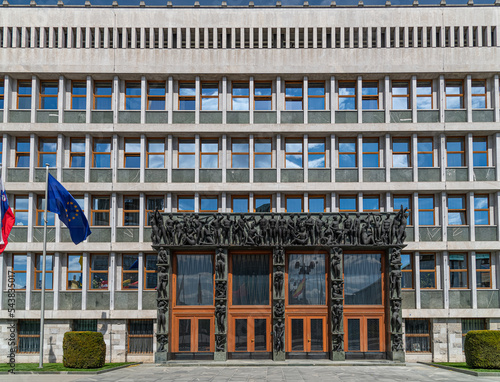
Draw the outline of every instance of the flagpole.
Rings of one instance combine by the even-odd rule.
[[[47,225],[48,201],[48,186],[49,164],[46,164],[46,177],[45,200],[44,225],[43,246],[42,276],[41,299],[41,310],[40,329],[39,364],[39,368],[43,368],[43,354],[44,332],[44,324],[45,302],[45,288],[46,266],[46,259]]]

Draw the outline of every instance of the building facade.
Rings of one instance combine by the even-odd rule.
[[[215,213],[254,216],[269,213],[306,219],[308,214],[372,219],[406,208],[405,246],[401,253],[401,310],[404,358],[409,361],[463,361],[463,337],[469,329],[500,329],[499,263],[500,173],[499,10],[498,6],[443,6],[369,7],[308,7],[253,7],[171,7],[94,7],[88,2],[85,7],[11,6],[4,0],[0,21],[0,104],[2,177],[17,221],[0,262],[0,350],[7,352],[9,327],[15,324],[18,344],[17,362],[35,362],[38,358],[45,166],[48,162],[52,174],[75,196],[90,221],[92,234],[87,241],[75,247],[66,229],[49,213],[45,347],[46,361],[62,361],[62,335],[68,330],[96,330],[104,333],[109,361],[153,361],[159,349],[156,333],[166,333],[171,358],[216,357],[216,281],[227,281],[228,300],[225,320],[227,343],[223,357],[246,358],[271,357],[277,331],[272,317],[276,302],[283,300],[286,317],[283,332],[285,357],[329,357],[333,352],[332,325],[342,332],[345,355],[370,358],[374,353],[390,353],[392,330],[389,296],[390,249],[379,245],[375,227],[362,246],[343,247],[342,279],[330,278],[332,247],[309,239],[308,245],[285,249],[283,262],[273,262],[274,250],[258,242],[226,248],[223,278],[217,275],[217,247],[199,249],[175,223],[165,232],[183,244],[170,250],[168,264],[158,261],[157,247],[153,250],[151,220],[156,210],[192,218]],[[344,319],[339,328],[330,298],[336,280],[343,280]],[[170,314],[158,320],[158,291],[167,290]],[[158,287],[159,265],[170,271],[169,287]],[[275,272],[283,272],[283,284],[273,290]],[[358,313],[368,306],[380,316]],[[13,278],[15,292],[8,293]]]

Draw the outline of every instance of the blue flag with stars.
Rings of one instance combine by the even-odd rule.
[[[48,203],[47,206],[47,210],[58,214],[61,221],[66,225],[70,232],[71,238],[74,243],[78,244],[86,239],[91,233],[88,222],[81,208],[72,196],[51,174],[48,175],[47,196]]]

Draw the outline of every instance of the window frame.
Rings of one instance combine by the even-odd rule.
[[[164,211],[165,207],[165,199],[163,195],[148,195],[146,196],[145,205],[145,226],[151,226],[150,224],[150,220],[148,219],[149,213],[152,213],[156,210],[152,210],[148,209],[148,200],[153,199],[162,199],[163,201],[163,207],[162,211]]]
[[[110,138],[93,138],[92,143],[92,168],[111,168],[112,165],[111,160],[111,154],[113,149],[112,144],[113,146],[112,139]],[[95,166],[96,162],[96,155],[104,156],[105,155],[109,156],[109,160],[110,166],[108,167],[97,167]],[[107,152],[99,152],[95,150],[97,144],[102,142],[103,143],[107,142],[108,144],[109,142],[109,151]]]
[[[5,90],[5,83],[3,79],[0,79],[0,91],[1,89],[0,96],[0,103],[1,105],[0,110],[4,110],[5,106],[4,102]]]
[[[446,80],[445,78],[444,94],[445,98],[445,110],[460,110],[464,109],[464,81],[459,79],[450,79]],[[459,98],[460,100],[460,107],[458,108],[449,108],[448,105],[448,98]],[[461,93],[453,94],[449,94],[447,93],[447,89],[450,84],[451,88],[451,84],[460,85],[461,90],[460,88]]]
[[[327,110],[326,97],[326,82],[324,81],[308,81],[308,88],[307,86],[308,92],[308,97],[307,95],[308,101],[308,111],[316,111]],[[311,109],[310,106],[311,102],[309,101],[312,99],[323,99],[323,108],[321,109]],[[311,87],[311,85],[319,85],[321,84],[322,85],[323,93],[323,95],[310,95],[310,89],[315,87]]]
[[[234,200],[237,199],[246,199],[248,208],[247,213],[250,212],[250,204],[249,195],[231,195],[231,213],[243,213],[241,212],[234,212]]]
[[[94,227],[109,227],[110,225],[111,205],[111,201],[109,195],[108,197],[104,196],[93,196],[91,202],[91,220],[90,225]],[[107,213],[108,215],[108,224],[106,225],[95,225],[94,222],[94,214],[96,213]],[[105,210],[98,209],[94,209],[94,201],[98,199],[105,199],[103,198],[107,198],[109,202],[109,209]]]
[[[30,110],[31,108],[21,109],[19,109],[19,102],[20,98],[29,98],[30,100],[30,106],[31,104],[31,98],[33,94],[32,83],[30,80],[18,80],[17,83],[17,89],[16,106],[16,110]],[[30,92],[28,96],[28,94],[20,94],[19,89],[22,87],[30,88]],[[28,84],[30,86],[25,86]]]
[[[436,253],[428,252],[430,253],[425,252],[427,253],[420,253],[419,256],[419,266],[422,260],[422,257],[428,255],[432,255],[434,260],[434,268],[432,269],[423,269],[420,265],[419,267],[419,273],[420,289],[433,290],[437,289],[437,274],[436,269],[437,261],[437,257]],[[434,287],[422,287],[421,278],[422,280],[422,273],[433,273],[434,277]]]
[[[433,137],[418,137],[417,140],[417,167],[420,168],[434,168],[435,163],[434,156],[434,141]],[[418,164],[419,161],[418,158],[420,154],[425,155],[431,154],[432,156],[432,167],[420,167]],[[418,147],[420,142],[424,143],[429,141],[430,141],[432,147],[431,151],[420,151]]]
[[[391,110],[411,110],[411,99],[410,94],[411,90],[409,81],[401,80],[393,80],[395,81],[391,81]],[[394,106],[394,98],[406,98],[407,105],[407,109],[395,109]],[[400,85],[405,84],[406,86],[407,94],[404,95],[398,94],[395,95],[393,91],[395,84]],[[396,88],[401,88],[401,86],[396,86]]]
[[[318,137],[309,137],[308,139],[307,146],[308,164],[308,168],[326,168],[327,166],[327,151],[326,138]],[[324,165],[320,167],[311,167],[310,162],[311,164],[311,161],[309,157],[311,155],[322,155],[323,157],[323,161]],[[324,145],[324,151],[312,152],[310,152],[309,145],[312,143],[320,143]]]
[[[432,352],[432,346],[430,333],[432,332],[431,322],[430,319],[424,318],[405,318],[405,327],[406,325],[406,321],[410,320],[415,321],[419,320],[420,321],[425,321],[427,322],[428,332],[426,333],[414,333],[416,334],[410,333],[405,333],[406,338],[427,338],[428,340],[428,347],[429,351],[409,351],[405,349],[406,352],[412,354],[420,354],[418,353],[431,354]]]
[[[375,80],[370,80],[366,81],[362,81],[361,90],[361,105],[362,110],[379,110],[380,105],[379,96],[379,81]],[[377,93],[376,95],[365,95],[363,94],[363,90],[365,86],[365,84],[374,84],[376,85]],[[377,106],[375,109],[369,108],[364,108],[363,105],[363,101],[372,101],[374,100],[378,101],[377,102]]]
[[[20,339],[23,338],[38,338],[38,345],[37,349],[39,349],[40,339],[40,330],[39,332],[40,324],[40,320],[19,320],[17,324],[17,353],[22,354],[35,354],[39,353],[39,350],[32,352],[22,351],[20,345]],[[30,321],[38,323],[34,327],[38,328],[38,334],[22,334],[21,327],[21,321]]]
[[[134,320],[129,319],[128,321],[127,319],[127,354],[132,354],[136,355],[143,354],[152,354],[154,353],[153,344],[154,328],[153,324],[153,320],[143,319],[132,319]],[[151,340],[151,352],[131,352],[130,349],[130,342],[132,338],[132,340],[135,338],[150,338]],[[131,334],[131,323],[134,321],[150,321],[151,323],[151,327],[152,329],[151,334]]]
[[[304,213],[304,196],[301,194],[289,194],[285,195],[285,212],[288,213],[297,213],[295,212],[288,212],[288,206],[287,206],[289,198],[290,199],[300,199],[301,203],[301,211],[298,213]]]
[[[491,270],[492,266],[492,261],[491,263],[492,258],[491,253],[487,252],[483,253],[480,253],[476,252],[475,257],[476,265],[475,269],[476,273],[476,288],[486,290],[491,289],[493,288],[492,281],[492,274]],[[488,273],[489,277],[490,285],[489,287],[481,287],[477,285],[478,276],[477,278],[478,273]],[[479,255],[488,255],[489,257],[489,268],[487,269],[479,269],[477,266],[477,260],[478,262],[477,256]]]
[[[362,144],[362,154],[361,152],[363,159],[363,168],[380,168],[380,139],[377,137],[363,137]],[[376,154],[377,156],[377,166],[375,167],[371,166],[369,167],[365,165],[364,155],[373,155]],[[376,142],[379,149],[375,152],[368,151],[364,152],[364,143],[372,143]]]
[[[465,338],[468,332],[472,330],[478,330],[476,329],[470,329],[464,332],[464,322],[467,320],[481,320],[482,322],[482,330],[486,330],[488,325],[487,326],[487,322],[485,318],[461,318],[461,322],[462,342],[462,351],[464,351],[464,348]]]
[[[107,81],[103,80],[105,81],[94,81],[93,88],[93,99],[92,110],[103,111],[108,111],[113,110],[113,105],[112,101],[113,93],[113,82],[111,81]],[[97,109],[96,106],[96,101],[101,98],[104,99],[110,99],[110,108],[108,109]],[[100,95],[96,94],[96,90],[99,86],[100,85],[106,85],[109,84],[109,89],[111,90],[111,94],[107,95]]]
[[[348,111],[357,110],[357,85],[356,81],[338,81],[337,89],[338,95],[338,110],[342,111],[346,110]],[[354,98],[354,108],[352,109],[340,109],[341,99],[346,99],[349,98]],[[340,89],[350,89],[353,88],[354,90],[354,95],[344,95],[340,94]],[[354,85],[352,86],[345,86],[347,85]]]
[[[473,153],[473,160],[472,166],[475,167],[488,167],[489,163],[488,146],[488,137],[484,136],[474,136],[473,139],[473,143],[472,147]],[[474,164],[474,154],[477,154],[485,154],[486,158],[486,164],[483,166],[478,166]],[[477,140],[484,140],[484,141],[486,145],[486,150],[475,150],[474,148],[474,144]]]
[[[45,208],[43,202],[45,199],[45,195],[37,195],[36,200],[36,218],[35,225],[36,227],[40,227],[44,226],[44,222],[42,218],[40,223],[40,217],[45,215]],[[55,227],[55,218],[54,219],[54,224],[49,223],[52,218],[49,219],[49,216],[56,217],[54,212],[48,211],[47,212],[47,227]]]
[[[199,212],[202,213],[217,213],[219,209],[219,200],[218,195],[205,195],[201,196],[200,194],[199,199]],[[217,202],[217,209],[215,210],[205,210],[201,208],[202,204],[202,199],[207,199],[216,200]]]
[[[18,165],[20,157],[21,158],[27,157],[29,163],[31,151],[31,144],[30,138],[20,137],[16,137],[16,157],[15,164],[16,168],[29,168],[29,164],[27,167],[19,167]],[[18,150],[19,144],[20,143],[25,143],[27,142],[30,148],[30,151],[27,152]]]
[[[469,262],[470,264],[468,253],[466,252],[454,253],[456,252],[452,252],[448,254],[449,258],[449,286],[450,290],[465,289],[469,289]],[[466,276],[465,281],[466,279],[466,286],[454,287],[451,284],[452,274],[455,273],[464,273],[465,271]],[[463,255],[465,259],[465,268],[456,269],[452,269],[451,265],[451,261],[450,257],[453,255]]]
[[[196,208],[196,202],[195,195],[193,194],[183,194],[181,195],[177,195],[176,201],[177,203],[177,212],[180,213],[194,213]],[[193,210],[181,210],[179,204],[180,199],[192,199],[193,201]]]
[[[241,81],[232,81],[231,84],[231,110],[244,111],[249,111],[250,109],[250,84],[249,82]],[[234,109],[234,99],[247,99],[248,101],[248,109],[242,110],[238,109]],[[242,84],[247,85],[248,91],[248,96],[242,95],[235,95],[234,92],[235,85],[244,85]]]
[[[141,97],[142,93],[141,82],[139,81],[125,81],[124,92],[124,110],[127,111],[140,111],[141,107]],[[137,109],[131,109],[127,107],[127,101],[130,99],[139,99],[139,108]],[[136,85],[131,88],[132,89],[139,89],[140,93],[139,95],[128,95],[127,92],[128,88],[129,90],[129,85]]]
[[[35,254],[34,271],[34,281],[33,290],[42,290],[42,287],[38,288],[37,285],[37,278],[38,274],[42,274],[43,270],[43,254]],[[51,270],[47,270],[45,271],[47,277],[47,273],[48,274],[52,274],[52,287],[50,288],[45,288],[46,291],[52,291],[54,286],[54,255],[52,254],[46,254],[47,257],[50,256],[52,257],[52,268]],[[37,265],[37,261],[41,262],[40,263],[40,269],[38,269]],[[46,260],[46,269],[48,264]],[[47,282],[47,278],[46,276],[45,281],[46,282]],[[41,283],[41,278],[40,281]]]
[[[200,153],[199,157],[199,168],[202,169],[216,169],[220,168],[220,160],[219,155],[220,147],[219,138],[200,138],[199,141],[199,149]],[[216,156],[217,160],[217,167],[204,167],[203,164],[203,157],[209,157]],[[204,143],[208,143],[217,144],[217,152],[204,152],[203,149],[203,145]]]
[[[70,140],[70,164],[69,162],[70,168],[85,168],[85,163],[83,167],[74,167],[72,166],[73,160],[73,158],[78,157],[83,157],[85,162],[86,152],[86,151],[81,152],[79,151],[72,151],[72,143],[75,141],[79,140],[83,141],[83,143],[86,147],[86,140],[85,138],[77,137],[71,137]]]
[[[200,103],[199,107],[200,107],[199,111],[219,111],[220,109],[220,85],[219,81],[201,81],[200,84]],[[217,99],[217,108],[215,109],[203,109],[203,101],[208,99]],[[216,90],[217,88],[217,95],[203,95],[203,90],[205,85],[217,85]]]
[[[72,80],[71,83],[71,110],[86,110],[86,106],[82,109],[75,109],[73,104],[73,100],[76,98],[84,98],[86,101],[87,93],[87,85],[85,81],[76,81]],[[85,93],[84,95],[78,94],[75,95],[74,93],[75,85],[84,85],[83,88],[85,88]]]
[[[358,167],[358,160],[357,162],[358,156],[358,142],[357,138],[354,138],[342,137],[338,139],[338,167],[341,168],[346,168],[357,169]],[[349,156],[353,155],[355,160],[354,163],[354,167],[351,167],[341,166],[341,156],[343,155],[349,155]],[[349,151],[348,152],[340,151],[340,144],[342,143],[354,143],[354,150],[353,152]]]
[[[147,138],[146,145],[146,165],[145,163],[146,169],[154,168],[158,168],[157,167],[150,167],[149,165],[150,159],[150,155],[158,156],[163,155],[163,163],[163,167],[158,167],[161,168],[165,168],[165,139],[163,138]],[[162,143],[164,148],[163,150],[163,154],[159,152],[150,152],[149,149],[149,143],[155,141],[159,142],[157,143]]]
[[[253,143],[253,149],[254,147],[253,154],[253,167],[254,169],[258,169],[262,168],[265,169],[269,169],[273,168],[273,142],[272,138],[264,137],[254,138]],[[263,155],[270,156],[270,167],[256,167],[256,156],[258,155]],[[256,151],[255,146],[256,144],[261,143],[259,142],[265,143],[270,145],[270,151],[268,152]]]
[[[253,200],[253,212],[256,213],[258,212],[256,207],[256,203],[257,199],[260,199],[269,198],[270,204],[270,211],[268,212],[272,212],[273,205],[272,200],[272,194],[259,194],[255,195],[254,193]]]
[[[56,166],[55,167],[57,167],[57,151],[58,141],[57,137],[39,137],[38,140],[38,163],[37,167],[45,167],[45,163],[41,163],[40,159],[42,155],[54,155],[55,157]],[[42,151],[42,144],[44,144],[45,143],[55,143],[56,147],[56,151]],[[53,165],[49,167],[54,168]]]
[[[29,265],[30,261],[30,260],[27,255],[28,254],[23,254],[13,253],[12,256],[12,261],[10,269],[14,276],[14,280],[16,280],[17,279],[16,274],[24,274],[25,276],[24,278],[27,283],[27,269]],[[14,269],[15,259],[16,255],[18,257],[24,257],[26,260],[26,266],[24,270],[16,270]],[[25,287],[21,289],[15,288],[15,282],[14,285],[14,290],[19,291],[27,290],[26,289],[26,284]]]
[[[302,169],[304,168],[304,142],[303,138],[299,137],[287,137],[286,139],[285,137],[284,148],[284,156],[285,168]],[[301,160],[301,166],[299,167],[287,167],[287,158],[289,155],[294,156],[299,156],[300,154]],[[300,143],[302,150],[298,152],[287,151],[287,145],[289,142],[296,143]]]
[[[474,211],[474,224],[477,226],[489,226],[491,222],[490,215],[490,200],[489,194],[474,194],[474,207],[473,205]],[[481,211],[486,211],[488,215],[488,220],[487,224],[478,224],[477,221],[476,216],[476,212],[480,212]],[[476,203],[476,198],[480,198],[478,197],[486,197],[487,201],[487,208],[476,208],[475,201]]]
[[[122,256],[121,277],[121,291],[138,291],[139,289],[139,283],[138,283],[136,288],[131,288],[124,286],[125,276],[125,274],[133,274],[137,276],[137,280],[139,281],[139,267],[135,270],[130,270],[124,269],[125,259],[125,257],[135,257],[137,262],[139,263],[139,254],[123,253]]]
[[[392,145],[391,149],[392,153],[392,168],[411,168],[412,166],[412,154],[411,156],[412,150],[412,142],[411,137],[394,137],[393,135],[392,140]],[[395,167],[394,164],[394,159],[395,155],[405,155],[407,156],[408,166],[402,167]],[[404,140],[408,142],[408,150],[410,151],[395,151],[394,146],[395,141],[399,141],[398,140],[400,141]]]
[[[273,93],[273,89],[272,85],[273,85],[272,81],[255,81],[254,84],[254,91],[253,110],[260,111],[268,111],[273,110],[273,99],[272,101]],[[268,85],[270,90],[271,95],[256,95],[256,89],[260,88],[259,87],[259,83],[261,85]],[[270,102],[270,108],[268,109],[256,109],[255,106],[255,102],[266,101]]]
[[[66,265],[66,291],[81,291],[83,288],[83,254],[79,254],[67,253],[66,260],[67,260]],[[79,271],[70,270],[70,257],[73,257],[72,256],[76,257],[80,257],[82,260],[81,270]],[[82,284],[81,282],[79,288],[70,288],[70,276],[72,276],[73,275],[80,275],[80,280],[82,280]]]
[[[379,194],[364,194],[362,199],[363,207],[363,212],[380,212],[381,208],[381,199]],[[365,208],[364,204],[365,200],[377,200],[378,202],[378,209],[365,209],[364,206]]]
[[[419,201],[418,208],[418,213],[428,211],[432,211],[433,217],[433,224],[431,225],[426,224],[422,224],[420,220],[421,220],[419,215],[419,226],[436,226],[435,211],[436,206],[435,201],[435,196],[431,194],[426,194],[420,195],[419,193],[418,200]],[[433,205],[433,209],[425,209],[421,208],[420,198],[432,198]]]
[[[40,81],[39,102],[38,106],[39,106],[38,110],[57,110],[58,108],[53,109],[49,109],[44,107],[42,107],[44,103],[45,99],[54,98],[56,99],[56,104],[58,99],[59,91],[59,85],[57,81],[51,80],[47,80],[49,81],[43,80],[45,81]],[[55,84],[57,89],[57,94],[44,94],[43,90],[45,85],[46,86],[50,84]]]
[[[139,169],[140,167],[141,148],[141,140],[142,139],[138,138],[125,137],[124,139],[123,150],[124,155],[123,168],[126,169]],[[130,158],[139,158],[139,166],[137,167],[131,167],[127,166],[127,159]],[[127,151],[127,144],[129,143],[134,143],[139,145],[139,151]]]
[[[312,194],[314,195],[309,194],[308,196],[308,200],[307,205],[308,209],[307,209],[310,214],[310,203],[311,199],[322,199],[323,201],[323,211],[319,213],[325,213],[326,211],[327,206],[326,203],[326,195],[324,194]]]
[[[284,101],[285,111],[297,111],[304,110],[304,85],[302,81],[285,81],[284,97]],[[289,85],[293,85],[290,87],[296,89],[300,88],[301,90],[301,96],[287,96],[287,89]],[[301,109],[288,109],[287,107],[287,103],[290,102],[300,102],[301,104]],[[299,85],[301,86],[296,86]]]
[[[409,213],[407,226],[411,227],[412,225],[413,227],[413,195],[411,194],[393,194],[392,198],[393,206],[393,211],[397,211],[401,208],[400,204],[398,207],[395,203],[395,199],[398,198],[408,198],[408,207],[406,207],[406,208],[408,215]]]
[[[149,110],[158,111],[162,111],[166,110],[166,103],[167,105],[166,98],[167,92],[166,85],[164,81],[148,81],[147,84],[146,106],[146,110],[151,111]],[[164,96],[152,95],[150,94],[151,84],[159,85],[163,85],[158,87],[156,88],[163,88],[164,92]],[[150,109],[150,101],[163,101],[164,103],[164,108],[162,109]]]
[[[136,195],[123,195],[123,219],[122,226],[125,227],[139,227],[141,218],[140,217],[140,196]],[[130,210],[125,208],[126,204],[126,199],[137,199],[138,209]],[[137,213],[138,215],[137,224],[132,225],[128,224],[126,226],[126,218],[127,214],[134,214]]]
[[[403,282],[402,285],[402,290],[414,290],[415,288],[414,269],[415,257],[413,253],[402,253],[402,256],[407,255],[409,256],[410,262],[410,269],[406,269],[402,267],[401,266],[402,275],[403,273],[402,281],[404,278],[404,274],[406,273],[410,273],[411,275],[411,287],[403,287]]]
[[[416,87],[417,91],[416,89],[417,104],[416,106],[417,110],[434,110],[434,102],[433,97],[434,93],[433,84],[433,80],[420,79],[422,80],[417,80]],[[430,98],[430,103],[431,107],[428,109],[422,108],[418,108],[418,98]],[[427,85],[428,84],[430,86],[420,86],[423,87],[430,87],[430,94],[419,94],[418,89],[420,87],[419,84],[421,85],[423,84]]]
[[[463,194],[448,194],[447,197],[447,221],[449,226],[453,225],[454,226],[466,226],[468,225],[467,214],[467,196]],[[464,220],[463,224],[450,224],[449,217],[450,213],[456,213],[463,214]],[[449,208],[449,202],[450,198],[461,198],[463,202],[463,204],[462,208]]]
[[[453,136],[451,137],[447,137],[446,140],[446,166],[450,168],[458,168],[465,167],[466,165],[466,156],[465,138],[463,137],[457,136]],[[450,166],[449,163],[449,155],[451,154],[460,154],[461,156],[461,165],[459,166]],[[461,141],[462,145],[462,150],[460,151],[456,151],[448,150],[448,142],[452,142],[454,141],[458,142]]]
[[[180,159],[182,155],[187,155],[185,156],[192,155],[195,159],[196,155],[196,139],[194,138],[178,138],[177,157],[177,168],[180,169],[194,169],[196,166],[196,160],[194,159],[193,167],[180,167]],[[192,152],[184,151],[181,152],[180,149],[181,143],[187,143],[191,144],[192,142],[194,149],[195,147],[195,151]],[[200,156],[200,162],[201,160],[201,154]],[[200,141],[200,146],[201,144],[201,139]]]
[[[250,168],[250,143],[248,138],[231,138],[231,168],[242,168],[242,169],[246,168]],[[234,167],[233,164],[233,160],[234,156],[244,156],[246,155],[248,159],[248,167]],[[248,147],[248,151],[244,152],[235,152],[233,146],[235,144],[244,144],[246,143]]]
[[[487,83],[486,79],[472,79],[471,82],[471,100],[475,97],[484,97],[484,108],[474,109],[471,105],[472,110],[484,110],[488,108],[487,99]],[[484,86],[484,89],[485,93],[472,93],[472,89],[474,88],[474,82],[483,82]]]
[[[157,286],[156,284],[155,288],[147,288],[147,275],[150,274],[155,274],[157,273],[157,269],[147,269],[147,263],[148,265],[147,258],[152,256],[156,258],[157,260],[157,254],[153,254],[149,253],[151,254],[144,254],[144,268],[143,266],[144,272],[144,281],[143,290],[156,290]],[[157,262],[158,261],[153,262],[156,264]]]
[[[182,111],[194,111],[196,108],[196,83],[192,81],[179,81],[178,84],[178,106],[177,110]],[[195,94],[191,95],[181,95],[180,89],[184,86],[185,84],[188,89],[187,85],[193,85],[191,86],[193,87],[189,86],[189,89],[193,89]],[[194,108],[192,109],[181,109],[181,102],[183,102],[184,101],[193,101]]]
[[[342,195],[339,195],[339,212],[344,213],[355,213],[359,211],[359,200],[357,196],[355,195],[343,194],[345,195],[340,194]],[[355,208],[354,210],[350,209],[341,209],[340,204],[341,206],[341,200],[343,199],[354,199],[355,201]]]
[[[88,290],[109,290],[109,267],[110,263],[109,261],[109,257],[107,254],[97,253],[91,253],[88,265],[89,270],[89,281]],[[93,270],[92,267],[92,259],[97,256],[106,256],[108,259],[107,264],[108,262],[108,268],[105,270]],[[107,284],[106,288],[94,288],[92,287],[93,275],[95,274],[106,274],[107,276]]]

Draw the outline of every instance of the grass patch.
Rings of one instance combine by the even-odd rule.
[[[67,368],[61,363],[44,363],[42,370],[38,368],[39,364],[37,363],[16,363],[15,367],[15,371],[78,371],[99,371],[108,369],[120,366],[133,364],[133,362],[124,362],[120,363],[109,363],[104,366],[100,368],[88,369],[81,369]],[[11,369],[9,364],[4,363],[0,363],[0,372],[5,372]]]
[[[468,366],[467,366],[466,362],[434,362],[437,364],[445,366],[455,367],[457,368],[469,370],[477,372],[500,372],[500,369],[484,369],[472,368]]]

